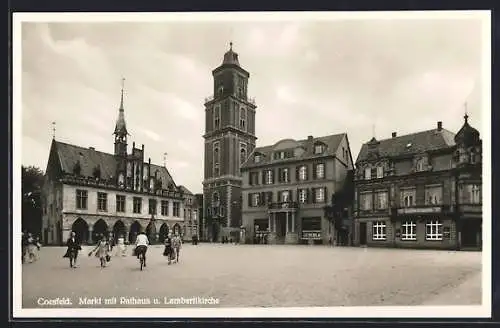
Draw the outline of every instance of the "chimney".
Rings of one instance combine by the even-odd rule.
[[[307,139],[307,144],[306,144],[308,149],[311,151],[312,151],[313,147],[313,136],[308,136]]]
[[[142,144],[142,151],[144,151],[144,144]]]
[[[437,130],[440,131],[442,130],[442,121],[438,121],[437,124]]]
[[[133,148],[132,148],[134,151],[135,147],[135,140],[133,143]]]
[[[396,132],[392,132],[392,138],[394,138],[398,135],[397,134]]]
[[[93,147],[89,147],[90,150],[94,150],[95,152],[95,148]]]
[[[151,165],[151,158],[148,158],[148,164]]]

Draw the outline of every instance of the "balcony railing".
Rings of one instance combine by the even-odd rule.
[[[483,212],[482,211],[482,204],[460,204],[458,208],[460,212],[479,213]]]
[[[268,206],[269,209],[286,209],[290,208],[293,209],[297,209],[298,207],[298,203],[296,202],[276,202],[274,203],[270,203]]]

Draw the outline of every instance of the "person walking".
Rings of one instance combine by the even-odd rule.
[[[67,248],[65,255],[63,257],[69,258],[70,264],[70,268],[76,268],[77,266],[77,261],[78,253],[81,249],[81,247],[74,231],[71,231],[70,236],[66,242]]]
[[[165,245],[163,255],[167,257],[169,266],[171,263],[172,259],[174,259],[174,255],[175,251],[174,252],[173,244],[172,235],[169,233],[165,239],[164,243]]]
[[[22,241],[21,239],[22,247],[22,262],[24,265],[25,261],[28,247],[28,236],[27,232],[22,232]]]
[[[175,262],[178,263],[179,261],[180,250],[182,245],[182,240],[179,234],[176,234],[172,242],[175,253]]]
[[[117,255],[122,255],[120,256],[125,257],[126,255],[126,250],[125,239],[123,235],[120,235],[117,241]]]
[[[106,236],[103,235],[101,239],[98,242],[96,246],[88,255],[91,256],[93,252],[98,259],[99,257],[101,269],[102,268],[106,267],[107,262],[111,261],[110,260],[110,254],[109,256],[110,249],[110,245],[107,240]]]
[[[29,263],[35,262],[37,258],[36,253],[37,248],[36,241],[32,234],[28,232],[27,245],[28,243],[27,248]]]

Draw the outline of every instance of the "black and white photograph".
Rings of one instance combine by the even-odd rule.
[[[13,21],[13,317],[168,317],[175,318],[308,317],[489,317],[491,313],[491,26],[489,11],[381,12],[58,13],[14,14]]]

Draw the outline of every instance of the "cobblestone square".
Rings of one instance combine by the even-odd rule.
[[[126,257],[113,257],[108,267],[101,270],[97,258],[88,256],[89,247],[85,247],[79,256],[79,267],[71,270],[67,259],[62,258],[66,248],[60,247],[41,248],[38,262],[24,264],[22,270],[22,298],[23,308],[39,308],[40,299],[70,298],[73,303],[72,307],[90,307],[78,304],[80,298],[154,298],[171,298],[212,297],[218,299],[220,307],[286,307],[319,306],[378,306],[383,305],[400,306],[423,305],[481,305],[481,252],[442,251],[365,248],[334,248],[322,246],[290,246],[203,244],[195,246],[185,244],[181,252],[180,264],[168,265],[162,254],[163,246],[152,246],[148,251],[147,267],[141,272],[136,258],[132,256],[129,249]],[[141,307],[136,305],[118,305],[108,307]],[[146,307],[167,307],[171,305],[162,304]]]

